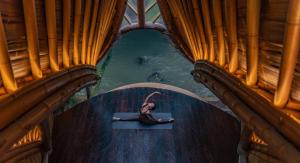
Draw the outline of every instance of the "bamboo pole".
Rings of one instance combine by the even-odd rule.
[[[31,70],[33,77],[36,79],[42,78],[43,75],[41,70],[40,63],[39,52],[38,33],[37,21],[36,14],[35,4],[35,0],[23,0],[23,6],[25,22],[26,30],[27,43],[28,47]]]
[[[192,53],[193,61],[199,60],[203,54],[200,35],[195,29],[193,23],[193,16],[191,11],[189,10],[193,11],[193,8],[189,8],[189,2],[182,3],[178,0],[171,1],[171,0],[168,3],[172,13],[172,15],[175,19],[176,27],[182,35],[187,45],[190,49]]]
[[[297,61],[299,51],[300,33],[300,1],[298,0],[290,0],[289,3],[287,18],[285,33],[283,53],[282,61],[281,62],[279,78],[276,91],[275,92],[274,101],[274,105],[279,107],[283,107],[288,103],[291,88],[295,69]]]
[[[137,0],[138,14],[138,23],[140,28],[143,28],[145,25],[145,15],[144,4],[144,0]]]
[[[75,67],[69,68],[64,71],[63,70],[53,74],[49,77],[31,84],[24,88],[8,96],[0,101],[0,130],[1,130],[26,112],[32,107],[43,101],[43,99],[54,93],[57,88],[62,88],[70,80],[82,77],[82,75],[88,73],[92,74],[96,74],[94,67],[90,66],[77,66]]]
[[[71,9],[71,0],[63,0],[63,64],[65,68],[68,68],[70,65],[69,48],[70,31],[70,27]]]
[[[98,16],[100,12],[98,12],[99,4],[99,0],[95,0],[93,5],[94,5],[93,11],[92,20],[90,28],[88,43],[88,47],[86,61],[87,64],[91,64],[91,58],[92,48],[93,42],[95,42],[96,37],[93,35],[95,35],[95,31],[97,19],[97,15]]]
[[[258,65],[259,44],[259,36],[258,38],[259,32],[260,12],[261,0],[247,0],[247,39],[248,37],[247,46],[247,66],[246,83],[248,86],[252,86],[256,84],[257,83]]]
[[[93,54],[92,55],[92,60],[91,64],[95,66],[97,62],[97,58],[102,56],[103,55],[102,51],[104,46],[105,40],[107,39],[107,35],[112,25],[113,21],[113,17],[117,11],[115,10],[117,2],[117,0],[114,0],[110,1],[103,1],[103,4],[102,2],[100,8],[101,12],[100,17],[100,21],[99,28],[97,36],[96,43],[95,53]]]
[[[52,94],[48,94],[43,100],[36,105],[30,107],[26,113],[19,117],[14,119],[15,121],[7,126],[0,134],[0,140],[1,144],[0,149],[0,155],[2,155],[8,151],[13,143],[14,143],[30,130],[31,130],[31,126],[34,126],[40,123],[48,117],[56,108],[62,104],[72,95],[79,90],[87,86],[95,84],[99,78],[95,71],[93,74],[88,71],[82,73],[76,78],[72,78],[72,74],[65,74],[61,82],[64,83],[62,87],[56,87],[54,92]],[[64,96],[61,95],[64,94]]]
[[[50,67],[53,72],[55,72],[59,71],[58,59],[57,50],[56,40],[57,36],[56,29],[56,15],[55,0],[47,0],[45,1],[46,21],[47,27],[48,41],[49,59],[50,63]]]
[[[194,11],[195,16],[198,29],[199,33],[200,33],[200,37],[202,45],[203,53],[203,58],[200,59],[203,59],[208,58],[208,47],[207,45],[204,31],[203,22],[201,11],[199,8],[200,5],[199,4],[198,0],[192,0]]]
[[[214,62],[215,61],[214,46],[213,36],[211,23],[210,16],[209,8],[209,4],[208,0],[201,0],[203,17],[204,21],[205,27],[206,36],[208,41],[209,51],[208,49],[209,54],[208,58],[204,58],[205,60],[209,59],[210,62]]]
[[[226,12],[225,12],[227,19],[227,28],[229,39],[229,46],[230,56],[229,67],[229,71],[230,73],[234,73],[238,68],[238,50],[237,31],[237,11],[236,0],[225,0]]]
[[[86,64],[86,60],[87,44],[88,34],[89,30],[90,20],[90,12],[92,5],[92,0],[86,0],[85,6],[84,19],[83,30],[82,39],[81,56],[81,62],[82,64]]]
[[[119,32],[120,32],[119,28],[115,28],[118,27],[120,27],[123,19],[123,16],[125,12],[126,8],[127,0],[123,0],[117,3],[118,7],[115,9],[119,12],[114,16],[113,20],[115,20],[115,27],[113,29],[112,34],[108,40],[106,44],[102,49],[102,53],[105,54],[106,54],[109,49],[114,41],[115,41],[118,36]],[[104,55],[97,57],[96,59],[96,63],[101,60],[104,56]]]
[[[283,161],[291,163],[296,163],[300,162],[300,154],[293,144],[292,144],[287,140],[279,133],[277,131],[273,126],[250,109],[235,93],[231,91],[231,89],[227,87],[209,74],[205,72],[198,73],[200,72],[193,72],[193,75],[196,81],[199,81],[205,85],[213,92],[226,104],[227,104],[232,111],[239,116],[239,117],[245,124],[248,127],[256,133],[267,142],[268,146],[275,151],[277,156]]]
[[[74,65],[78,65],[79,63],[79,37],[81,21],[81,16],[82,0],[76,0],[75,3],[75,7],[74,24],[74,42],[73,47],[74,45],[73,50],[74,48],[73,61]]]
[[[225,45],[223,29],[222,15],[222,11],[221,2],[220,0],[214,0],[212,1],[213,13],[215,22],[215,26],[217,34],[218,44],[217,43],[218,51],[218,57],[219,65],[223,67],[225,64]]]
[[[184,54],[184,57],[187,57],[188,60],[193,63],[194,61],[194,59],[192,57],[192,53],[188,46],[184,43],[182,33],[178,32],[178,30],[175,26],[174,18],[172,18],[172,15],[170,9],[165,0],[157,0],[162,16],[165,23],[168,31],[172,40],[180,51]]]
[[[21,155],[21,159],[24,153],[27,153],[33,149],[37,148],[41,146],[41,142],[34,142],[36,143],[31,143],[24,146],[22,146],[18,148],[11,150],[3,155],[0,159],[0,162],[5,162],[9,161],[16,162],[20,161],[19,160],[18,156],[19,158]]]
[[[247,86],[246,86],[240,81],[226,71],[211,64],[204,61],[200,61],[195,64],[195,71],[202,71],[209,74],[215,78],[237,95],[239,99],[241,99],[246,104],[251,107],[252,110],[257,113],[266,120],[273,126],[290,141],[298,147],[300,147],[300,128],[299,123],[292,119],[291,117],[275,108],[272,104],[263,97],[262,97]]]
[[[12,68],[11,63],[9,56],[7,42],[5,31],[2,19],[1,12],[0,14],[0,74],[3,81],[3,84],[6,89],[8,92],[12,92],[16,90],[17,88],[16,80],[15,80]]]

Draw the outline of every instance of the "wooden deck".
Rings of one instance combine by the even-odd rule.
[[[237,146],[239,139],[239,124],[237,120],[231,116],[210,105],[192,97],[172,91],[152,88],[130,88],[132,89],[119,90],[100,95],[86,102],[80,104],[75,108],[68,111],[55,118],[54,124],[53,151],[50,157],[50,162],[60,163],[94,163],[98,162],[109,163],[149,163],[165,163],[170,162],[187,163],[191,163],[195,162],[200,163],[232,163],[237,162]],[[145,129],[141,128],[131,129],[112,129],[112,123],[111,118],[114,112],[137,112],[146,96],[153,91],[160,91],[163,95],[155,100],[157,106],[156,113],[170,113],[175,120],[171,128]]]

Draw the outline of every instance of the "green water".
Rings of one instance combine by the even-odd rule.
[[[101,81],[94,87],[92,94],[95,95],[106,92],[110,90],[124,85],[142,82],[152,82],[168,84],[188,90],[200,96],[205,98],[209,97],[210,99],[215,97],[206,87],[194,81],[192,76],[190,73],[193,69],[193,64],[186,59],[181,52],[175,48],[168,36],[157,31],[151,30],[136,30],[122,35],[114,44],[109,52],[97,66],[98,72],[102,77]]]

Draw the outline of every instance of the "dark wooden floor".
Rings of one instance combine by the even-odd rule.
[[[157,163],[177,162],[180,163],[209,163],[213,162],[220,163],[232,163],[237,162],[237,154],[236,150],[239,138],[239,122],[231,116],[208,104],[188,96],[171,91],[148,88],[131,88],[133,89],[121,90],[107,93],[91,99],[90,101],[83,103],[55,118],[54,126],[53,145],[53,151],[50,157],[50,162],[57,163],[94,163],[98,162],[109,163],[113,162],[120,163]],[[112,129],[112,124],[111,117],[114,112],[137,112],[145,97],[150,93],[157,90],[163,93],[164,96],[156,99],[157,108],[155,112],[171,113],[175,120],[172,129]]]

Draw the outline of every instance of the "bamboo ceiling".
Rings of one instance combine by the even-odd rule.
[[[0,28],[1,44],[1,64],[0,95],[21,87],[27,82],[45,76],[49,73],[58,71],[73,65],[84,64],[96,64],[109,48],[116,37],[121,27],[137,24],[136,28],[147,28],[147,23],[158,24],[167,29],[170,36],[179,48],[191,61],[202,60],[207,60],[225,69],[230,73],[237,75],[248,86],[254,88],[260,88],[265,96],[276,106],[281,107],[289,105],[297,109],[300,99],[300,60],[298,56],[299,50],[299,14],[300,8],[298,0],[156,0],[102,0],[44,0],[0,0],[1,24]]]
[[[0,0],[0,39],[1,43],[0,48],[0,66],[1,70],[0,81],[0,96],[22,87],[33,80],[42,78],[50,73],[54,73],[69,67],[81,64],[88,64],[95,65],[98,59],[103,56],[117,35],[120,27],[125,8],[126,0],[53,0]]]

